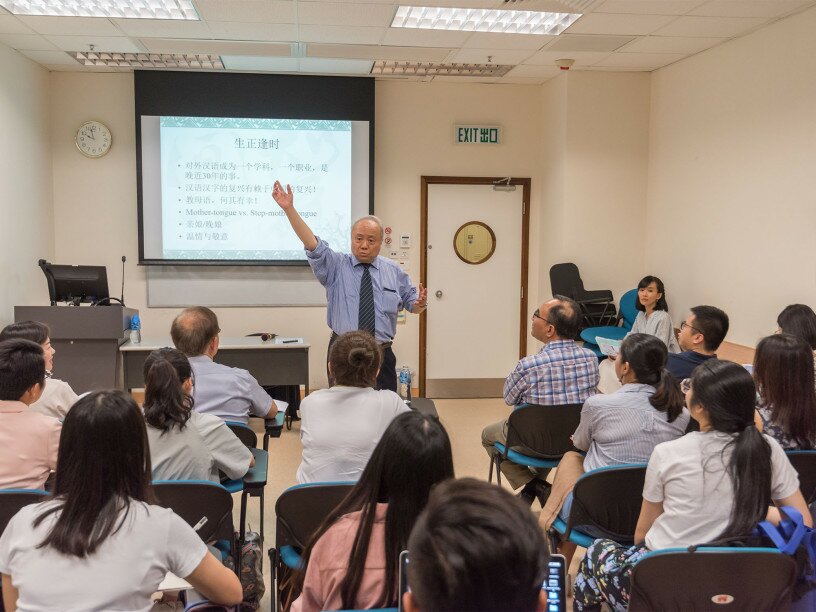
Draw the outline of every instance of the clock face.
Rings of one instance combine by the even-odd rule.
[[[110,129],[102,123],[98,121],[89,121],[80,126],[77,132],[75,139],[76,145],[80,152],[89,157],[96,158],[105,155],[110,149],[112,142],[112,137]]]

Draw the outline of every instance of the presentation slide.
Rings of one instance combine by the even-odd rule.
[[[368,122],[250,118],[142,116],[143,239],[145,259],[198,262],[228,261],[279,262],[306,261],[304,250],[281,209],[270,196],[275,179],[292,186],[296,208],[315,233],[340,252],[350,252],[350,230],[353,219],[368,213],[369,163]]]

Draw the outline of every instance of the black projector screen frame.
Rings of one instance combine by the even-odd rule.
[[[333,77],[259,74],[156,71],[136,70],[134,74],[139,265],[196,266],[229,266],[238,265],[261,266],[307,266],[306,260],[239,260],[231,259],[205,260],[149,258],[145,254],[142,140],[142,117],[157,116],[253,118],[361,121],[368,121],[368,213],[374,214],[374,150],[375,86],[374,79],[358,77]]]

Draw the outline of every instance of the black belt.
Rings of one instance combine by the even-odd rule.
[[[385,341],[387,342],[379,343],[379,345],[382,349],[386,349],[391,347],[393,343],[393,341]],[[332,332],[332,334],[330,340],[330,344],[335,341],[335,340],[338,336],[337,332]]]

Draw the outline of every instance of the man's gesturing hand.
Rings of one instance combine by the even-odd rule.
[[[418,294],[417,298],[414,303],[412,310],[415,313],[421,312],[423,310],[427,307],[427,296],[428,290],[420,283],[418,287]]]
[[[284,211],[293,207],[293,193],[290,185],[287,184],[285,192],[279,181],[276,180],[273,186],[272,195],[273,198]]]

